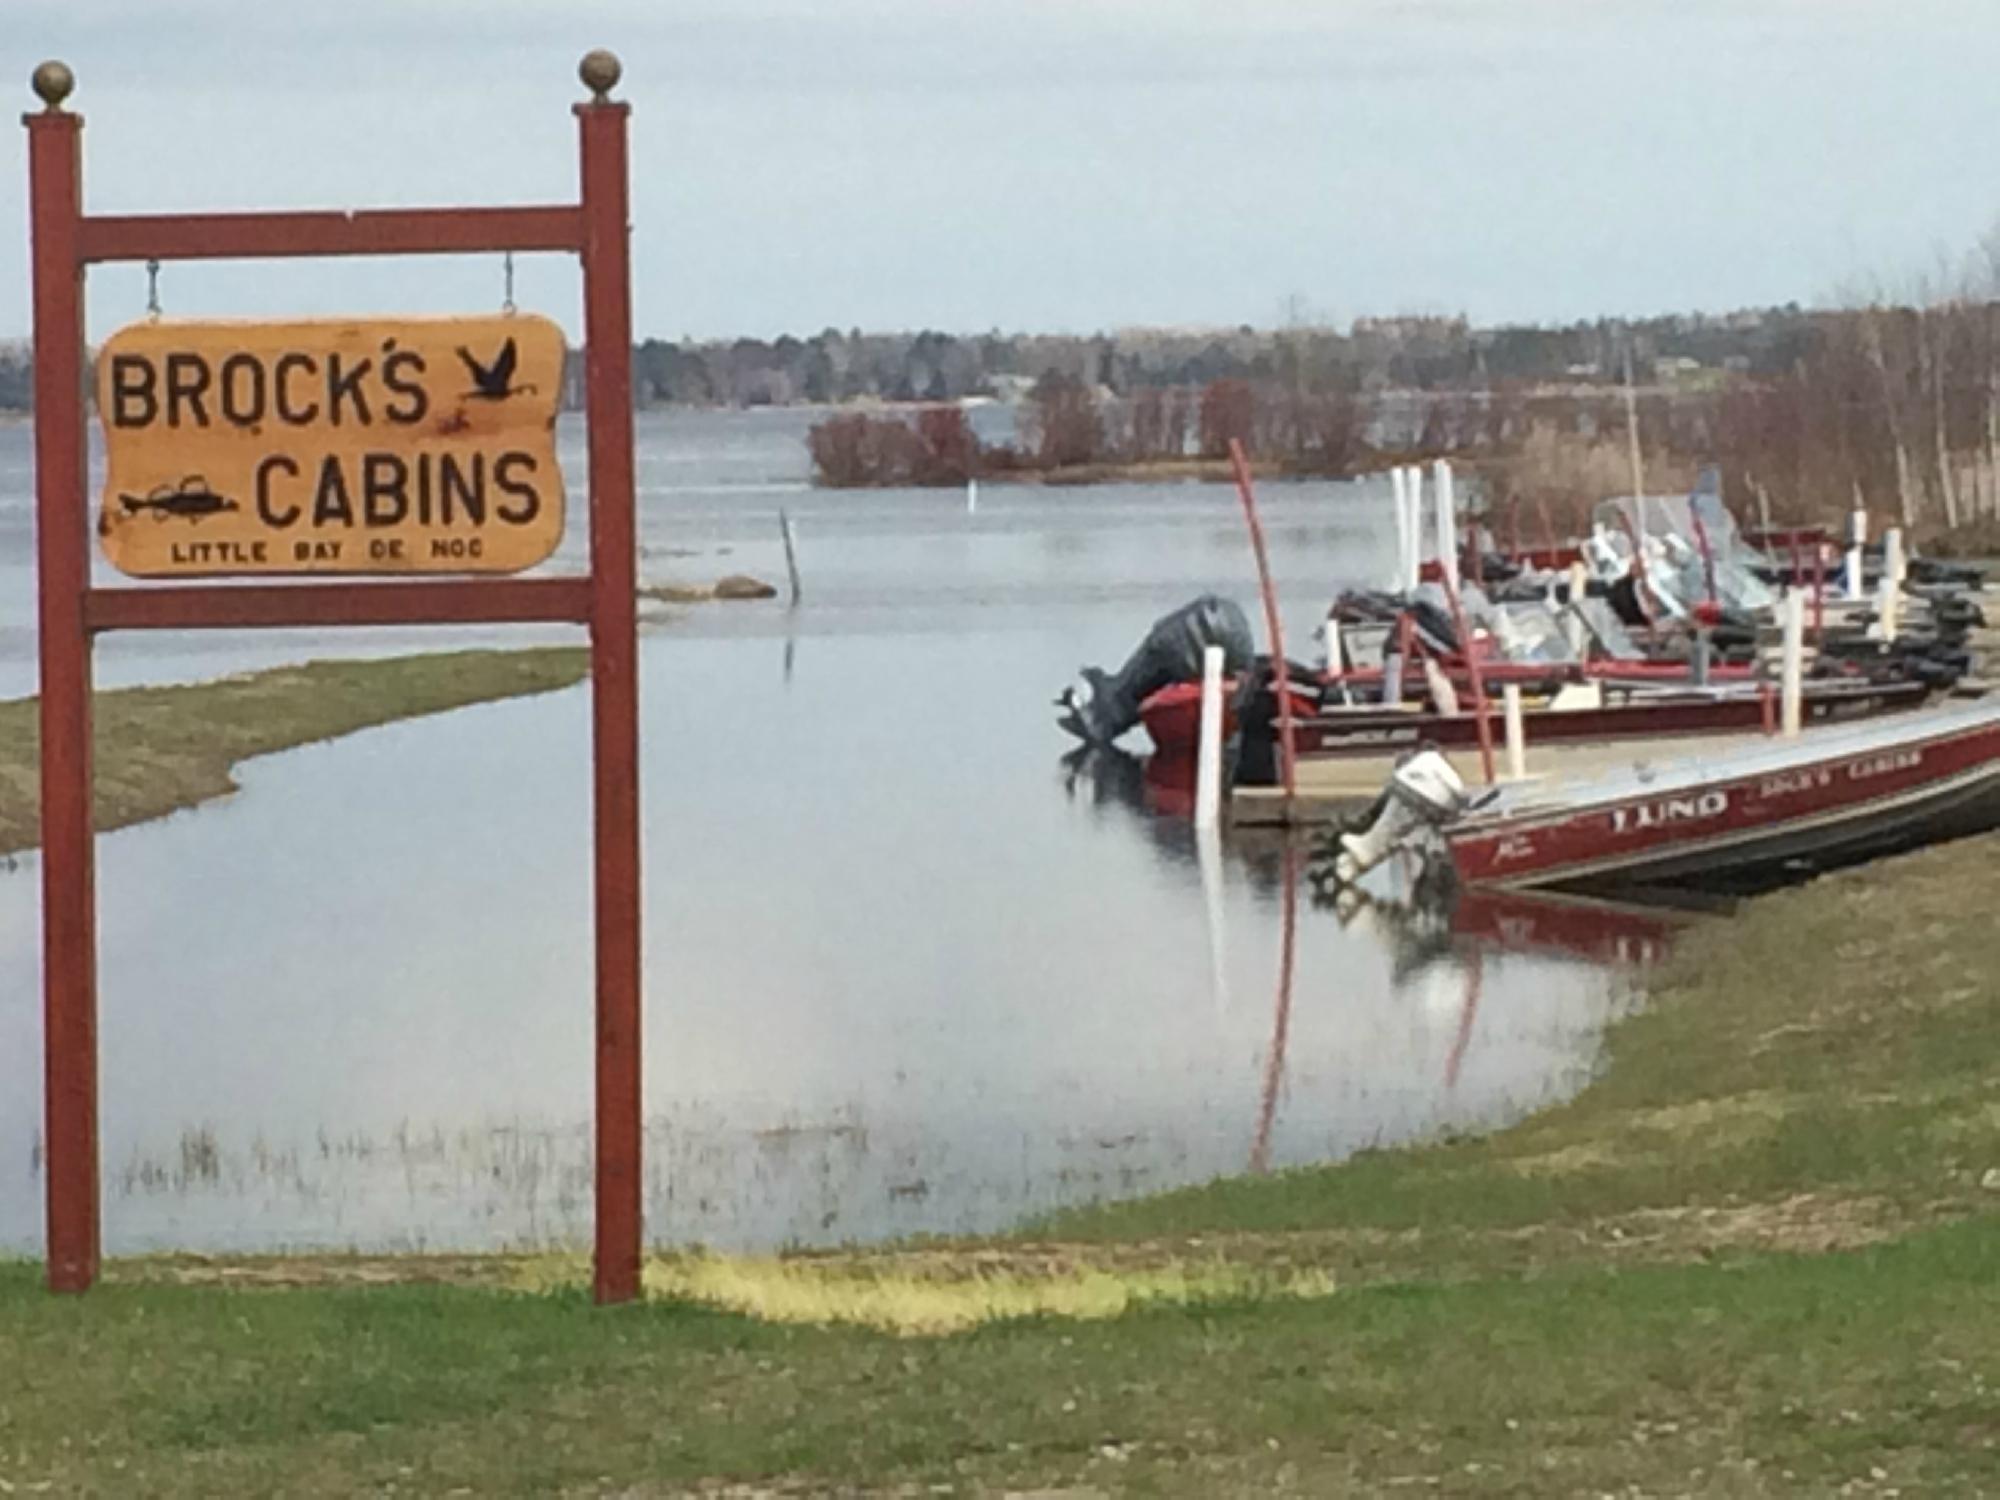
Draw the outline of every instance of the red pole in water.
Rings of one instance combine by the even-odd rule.
[[[1288,806],[1296,796],[1295,741],[1291,711],[1289,674],[1275,589],[1270,570],[1264,536],[1257,512],[1248,463],[1240,441],[1231,439],[1230,456],[1255,555],[1273,659],[1280,744],[1280,772]]]
[[[1690,516],[1703,561],[1707,599],[1711,603],[1718,602],[1715,561],[1707,529],[1700,516],[1698,508],[1690,503]]]
[[[39,693],[48,1287],[55,1292],[86,1292],[97,1280],[101,1256],[91,674],[91,652],[86,615],[89,569],[83,381],[81,118],[61,110],[73,79],[61,64],[43,64],[33,81],[47,108],[27,117],[32,238],[37,570],[39,594]]]
[[[1474,703],[1475,721],[1484,777],[1489,786],[1497,783],[1497,775],[1489,708],[1483,685],[1483,672],[1458,592],[1447,573],[1442,580],[1456,631],[1466,663]]]
[[[1296,846],[1288,836],[1283,845],[1281,909],[1281,953],[1272,1044],[1267,1059],[1261,1092],[1259,1118],[1250,1160],[1250,1170],[1258,1175],[1268,1171],[1270,1143],[1287,1050],[1295,959],[1298,873]]]
[[[1471,953],[1467,973],[1459,1027],[1447,1060],[1445,1082],[1448,1089],[1455,1089],[1472,1034],[1483,989],[1483,955],[1476,947]]]

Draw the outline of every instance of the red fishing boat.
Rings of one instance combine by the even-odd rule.
[[[2000,825],[2000,699],[1988,698],[1870,722],[1825,728],[1789,739],[1748,739],[1725,750],[1629,765],[1594,776],[1544,783],[1520,782],[1470,796],[1441,754],[1420,754],[1396,771],[1383,812],[1365,834],[1342,836],[1340,878],[1353,879],[1398,843],[1429,833],[1442,840],[1458,879],[1469,885],[1573,887],[1700,880],[1709,884],[1831,865]]]
[[[1523,712],[1528,741],[1535,744],[1706,735],[1767,728],[1775,711],[1773,694],[1762,684],[1726,679],[1730,686],[1707,689],[1688,688],[1684,670],[1678,679],[1642,677],[1580,686],[1581,706],[1566,705],[1561,691],[1573,680],[1525,668],[1505,667],[1483,673],[1488,687],[1513,680],[1550,697]],[[1425,744],[1457,749],[1477,744],[1478,724],[1474,711],[1444,713],[1370,704],[1321,706],[1295,683],[1291,698],[1296,750],[1301,758],[1375,755]],[[1917,708],[1930,698],[1934,688],[1921,681],[1868,682],[1857,677],[1809,680],[1803,687],[1803,715],[1808,724],[1853,720]],[[1150,696],[1140,707],[1141,720],[1162,757],[1193,758],[1197,747],[1200,698],[1199,684],[1174,684]],[[1225,735],[1236,732],[1233,694],[1226,714]]]
[[[1524,709],[1522,717],[1529,744],[1617,741],[1752,732],[1770,727],[1777,710],[1773,692],[1735,689],[1725,691],[1661,691],[1603,697],[1582,707],[1565,707],[1558,698],[1546,706]],[[1362,707],[1326,709],[1294,723],[1295,739],[1300,757],[1372,756],[1425,744],[1447,749],[1469,748],[1479,743],[1476,712],[1443,713]],[[1807,725],[1856,720],[1918,708],[1932,696],[1929,684],[1913,681],[1870,684],[1864,681],[1830,679],[1805,684],[1801,711]]]

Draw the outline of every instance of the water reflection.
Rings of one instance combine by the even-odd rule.
[[[1249,568],[1227,489],[1128,487],[1100,495],[985,486],[973,521],[956,494],[786,495],[801,524],[802,603],[695,608],[644,634],[648,1225],[657,1240],[760,1247],[1002,1227],[1054,1207],[1503,1123],[1572,1094],[1590,1076],[1623,987],[1575,948],[1479,949],[1479,999],[1467,1012],[1464,934],[1433,954],[1416,916],[1341,914],[1313,904],[1282,843],[1199,838],[1187,822],[1190,789],[1126,756],[1052,762],[1059,743],[1045,700],[1079,661],[1117,656],[1164,609],[1208,588],[1249,596]],[[589,1233],[588,697],[568,692],[394,726],[246,765],[236,798],[100,841],[106,1229],[112,1250],[579,1243]],[[761,428],[731,419],[719,436],[679,418],[663,435],[721,455],[706,469],[670,444],[642,454],[648,540],[782,577]],[[35,862],[0,876],[0,1249],[32,1250],[40,1234],[40,1057]],[[1375,498],[1348,486],[1273,486],[1265,507],[1311,551],[1275,559],[1301,618],[1322,590],[1370,569]],[[212,656],[116,656],[116,673],[186,675],[354,647],[323,638],[205,646]],[[0,617],[32,613],[10,589],[0,555]]]

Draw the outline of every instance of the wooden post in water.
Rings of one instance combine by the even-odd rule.
[[[796,543],[794,529],[787,510],[781,509],[780,516],[781,533],[784,545],[790,592],[790,602],[794,607],[799,603],[801,596],[801,582],[796,553]]]

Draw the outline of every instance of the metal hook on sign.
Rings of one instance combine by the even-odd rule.
[[[504,292],[502,308],[504,314],[511,315],[517,312],[514,293],[514,257],[512,251],[507,251],[504,257]]]
[[[161,262],[157,259],[150,259],[147,263],[148,287],[147,314],[150,320],[158,320],[162,314],[162,309],[159,294],[159,277]]]

